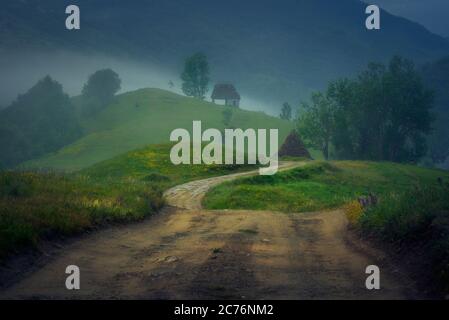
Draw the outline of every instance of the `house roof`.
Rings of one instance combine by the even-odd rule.
[[[240,96],[233,85],[231,84],[216,84],[214,88],[211,98],[214,99],[235,99],[240,100]]]

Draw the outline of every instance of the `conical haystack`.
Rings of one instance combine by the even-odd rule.
[[[308,151],[305,147],[297,132],[294,129],[288,136],[285,141],[281,147],[279,151],[279,157],[291,156],[292,157],[302,157],[311,159],[310,153]]]

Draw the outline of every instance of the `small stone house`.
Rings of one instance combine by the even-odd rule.
[[[239,107],[241,98],[239,94],[235,88],[232,84],[216,84],[213,91],[211,98],[213,103],[217,100],[224,100],[226,106],[228,106]]]

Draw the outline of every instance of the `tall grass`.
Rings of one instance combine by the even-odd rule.
[[[404,192],[392,193],[382,198],[378,205],[365,210],[356,224],[364,234],[376,237],[397,247],[412,250],[416,247],[424,248],[423,252],[432,270],[426,270],[434,280],[437,288],[449,293],[449,186],[441,184],[440,186],[418,186]]]
[[[75,234],[102,224],[142,219],[146,216],[160,209],[163,205],[162,189],[152,182],[103,179],[105,180],[94,179],[87,176],[68,176],[52,173],[42,174],[26,172],[0,172],[0,258],[12,251],[27,245],[36,245],[40,240],[51,237]]]
[[[425,231],[429,229],[436,218],[441,216],[449,218],[449,188],[444,186],[439,187],[435,186],[417,186],[409,190],[402,192],[394,192],[387,195],[382,198],[378,205],[368,208],[361,216],[359,220],[360,227],[365,231],[380,236],[388,241],[409,240],[413,240],[417,239],[423,235]]]

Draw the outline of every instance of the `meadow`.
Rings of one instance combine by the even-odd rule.
[[[69,236],[106,225],[140,220],[155,213],[164,206],[163,192],[173,186],[189,181],[258,168],[253,165],[172,165],[169,155],[173,144],[168,142],[171,131],[176,128],[191,128],[193,119],[202,121],[206,128],[224,129],[223,118],[224,107],[184,97],[158,89],[143,89],[117,96],[112,104],[97,114],[87,118],[80,117],[85,135],[80,139],[56,152],[20,165],[13,171],[0,171],[0,260],[26,247],[36,247],[43,240]],[[283,160],[305,162],[304,166],[270,176],[253,176],[225,183],[212,189],[202,202],[206,209],[234,209],[271,210],[292,214],[311,211],[341,208],[345,210],[352,227],[364,237],[369,237],[394,246],[408,248],[418,241],[424,250],[434,276],[449,289],[449,225],[448,221],[449,203],[449,175],[447,171],[428,169],[417,166],[386,162],[344,161],[321,161],[322,155],[312,150],[312,155],[317,161],[289,158]],[[294,127],[294,123],[268,116],[263,113],[234,109],[230,126],[238,128],[278,128],[280,145]],[[379,199],[377,205],[366,208],[361,207],[356,198],[373,194]],[[78,98],[72,98],[76,106]]]
[[[42,240],[73,235],[94,228],[113,223],[121,223],[141,220],[162,208],[164,204],[163,191],[172,186],[192,180],[231,173],[243,170],[255,169],[254,166],[234,165],[225,166],[213,165],[174,165],[170,162],[169,155],[171,144],[150,146],[124,154],[75,173],[39,172],[0,172],[0,259],[26,246],[36,246]]]
[[[256,168],[243,165],[172,165],[169,156],[172,145],[169,141],[171,130],[178,128],[192,129],[192,120],[201,120],[205,128],[224,129],[223,112],[226,107],[195,99],[182,96],[160,89],[142,89],[117,95],[111,104],[97,113],[83,116],[83,101],[81,96],[71,98],[84,133],[82,138],[54,153],[20,164],[14,171],[0,172],[0,257],[28,245],[35,246],[43,239],[74,234],[106,224],[139,220],[159,210],[164,204],[163,191],[175,185],[192,180]],[[294,127],[293,123],[261,113],[234,108],[229,125],[238,128],[279,128],[279,141],[283,140]]]
[[[185,97],[165,90],[150,88],[124,93],[115,97],[114,102],[96,114],[86,117],[79,117],[84,133],[83,137],[58,151],[37,159],[26,162],[18,167],[25,169],[31,169],[50,168],[61,171],[77,171],[127,152],[153,144],[169,143],[170,133],[175,129],[179,128],[192,129],[192,122],[196,120],[201,121],[204,129],[209,128],[224,129],[223,112],[226,107],[192,98]],[[257,112],[234,108],[228,128],[232,127],[244,129],[279,129],[279,143],[282,143],[294,127],[295,123]],[[81,97],[72,98],[73,104],[79,108],[82,104]]]

